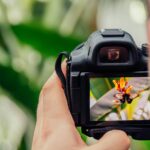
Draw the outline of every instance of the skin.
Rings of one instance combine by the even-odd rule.
[[[128,150],[130,146],[130,141],[127,135],[122,131],[117,130],[111,131],[105,134],[96,144],[90,145],[90,146],[85,144],[82,140],[78,132],[77,131],[70,113],[68,107],[65,95],[63,90],[59,79],[55,72],[53,74],[48,80],[43,87],[40,94],[39,103],[37,111],[37,120],[34,134],[32,146],[32,150]],[[66,64],[64,62],[62,66],[64,73],[65,73]]]

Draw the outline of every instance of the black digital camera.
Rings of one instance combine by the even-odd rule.
[[[117,129],[124,131],[135,139],[144,140],[150,139],[150,79],[148,76],[148,48],[147,44],[143,44],[141,48],[138,48],[130,34],[120,29],[106,29],[94,32],[89,36],[88,40],[75,48],[70,55],[64,52],[59,55],[55,67],[57,73],[62,83],[67,99],[69,108],[76,126],[81,126],[82,132],[97,139],[101,137],[105,133],[110,130]],[[67,68],[66,77],[61,70],[61,61],[64,54],[67,58]]]

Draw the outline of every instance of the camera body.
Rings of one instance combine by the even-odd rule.
[[[75,122],[76,126],[81,126],[82,130],[86,135],[91,136],[97,139],[101,137],[105,133],[110,130],[117,129],[125,131],[129,135],[136,139],[140,139],[142,140],[146,139],[150,139],[150,133],[149,135],[150,127],[150,120],[138,119],[140,120],[128,119],[112,119],[104,119],[104,115],[99,120],[91,119],[91,115],[92,109],[97,108],[96,113],[103,110],[103,108],[107,108],[105,102],[112,103],[112,100],[107,99],[105,100],[100,100],[105,98],[102,96],[97,104],[91,108],[90,95],[90,89],[91,79],[96,78],[98,79],[103,78],[120,78],[120,80],[111,80],[116,83],[116,86],[118,86],[120,81],[120,86],[125,79],[119,77],[141,77],[146,78],[148,75],[148,68],[147,66],[148,62],[147,45],[142,45],[142,48],[138,48],[130,34],[120,29],[104,29],[104,30],[93,32],[89,37],[87,41],[81,44],[74,49],[69,56],[67,62],[67,70],[65,86],[68,103],[70,111]],[[127,81],[123,87],[118,94],[114,94],[112,99],[116,99],[116,96],[122,97],[122,101],[119,101],[120,104],[115,105],[115,110],[113,104],[113,110],[109,115],[117,114],[116,110],[120,108],[120,112],[126,111],[126,109],[121,109],[121,106],[126,106],[128,110],[131,106],[130,107],[130,103],[124,102],[130,100],[126,97],[131,97],[129,93],[131,86],[128,86],[128,92],[124,93],[125,86],[127,86]],[[109,92],[116,91],[114,86]],[[136,97],[138,100],[142,94]],[[99,108],[99,104],[103,101],[103,102]],[[133,83],[130,79],[129,84]],[[101,86],[103,89],[103,85],[101,82]],[[149,87],[145,90],[149,91]],[[105,115],[108,115],[108,111]],[[124,101],[122,104],[120,102]],[[148,80],[145,81],[148,82]]]

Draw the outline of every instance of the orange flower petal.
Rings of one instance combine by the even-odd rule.
[[[113,80],[114,86],[115,84],[115,89],[118,90],[118,84],[116,80]]]
[[[133,87],[134,86],[128,86],[127,90],[126,88],[126,92],[128,95],[131,91]]]
[[[120,87],[122,90],[125,86],[125,82],[126,83],[123,77],[121,77],[120,80]]]

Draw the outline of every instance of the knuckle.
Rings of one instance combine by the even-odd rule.
[[[131,143],[129,138],[125,132],[121,131],[118,131],[121,133],[119,133],[122,140],[122,144],[123,142],[125,146],[128,147],[130,146],[130,142]]]
[[[42,100],[44,96],[45,95],[51,91],[53,91],[51,90],[55,87],[55,83],[50,81],[50,82],[44,84],[44,85],[41,90],[39,97],[39,100]]]
[[[43,131],[41,136],[43,141],[45,141],[49,138],[50,134],[48,131],[45,130]]]
[[[128,136],[127,138],[126,136],[125,143],[127,146],[128,148],[130,146],[131,142]]]
[[[107,132],[106,135],[103,136],[111,136],[113,133],[113,137],[117,139],[116,140],[120,141],[120,143],[124,144],[122,146],[127,149],[130,147],[130,139],[124,131],[118,130],[114,130]]]
[[[50,81],[51,82],[46,82],[42,88],[41,93],[42,94],[48,93],[46,92],[50,90],[54,87],[54,84],[55,86],[54,82]]]

